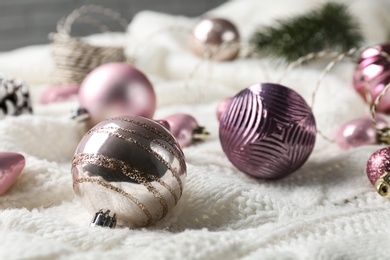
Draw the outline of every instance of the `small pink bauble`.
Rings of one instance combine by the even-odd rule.
[[[375,127],[371,117],[369,116],[360,118],[354,119],[345,123],[336,131],[335,136],[335,140],[339,147],[344,150],[365,145],[373,145],[378,143],[377,136],[377,130]],[[383,128],[387,126],[387,121],[383,118],[379,116],[376,116],[377,126],[379,129]]]
[[[169,129],[172,134],[176,139],[182,148],[189,146],[195,142],[202,141],[206,138],[208,134],[204,127],[200,126],[197,121],[194,117],[188,114],[182,113],[178,113],[169,116],[165,118],[161,121],[165,121],[168,125],[167,129]]]
[[[271,179],[282,178],[292,173],[301,167],[309,157],[314,147],[316,136],[316,124],[311,109],[300,95],[292,89],[276,84],[268,83],[251,85],[233,97],[228,108],[221,116],[219,131],[220,140],[223,150],[232,164],[245,173],[258,178]]]
[[[221,119],[222,114],[227,110],[231,102],[232,98],[230,97],[228,98],[227,98],[223,100],[218,104],[216,114],[218,121],[222,120]]]
[[[144,74],[134,67],[125,63],[110,63],[101,66],[93,70],[83,81],[79,91],[79,97],[80,107],[86,109],[90,116],[89,125],[90,127],[105,119],[112,117],[125,115],[140,116],[148,118],[152,118],[156,107],[156,99],[154,90],[151,83]]]
[[[379,194],[384,197],[390,197],[390,147],[386,147],[379,150],[374,153],[369,159],[367,163],[366,173],[370,181],[375,187]]]
[[[226,19],[218,18],[204,18],[194,26],[190,35],[189,42],[189,46],[193,53],[201,57],[207,57],[213,60],[220,61],[227,61],[236,58],[240,50],[240,35],[235,25]]]
[[[390,81],[390,61],[379,52],[382,51],[390,54],[390,44],[385,44],[383,45],[379,45],[374,48],[370,48],[362,52],[357,68],[355,70],[353,78],[353,82],[355,90],[361,95],[364,100],[366,100],[366,93],[367,83],[368,83],[370,95],[373,102],[376,98]],[[386,93],[381,100],[377,108],[378,112],[386,113],[390,113],[390,93]]]

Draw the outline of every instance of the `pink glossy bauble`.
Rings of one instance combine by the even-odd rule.
[[[220,61],[227,61],[236,58],[240,50],[240,35],[235,25],[226,19],[218,18],[204,18],[194,26],[190,35],[189,42],[189,46],[193,53],[201,57],[208,57],[213,60]]]
[[[339,128],[335,133],[335,140],[339,147],[344,150],[365,145],[372,145],[377,144],[377,130],[375,127],[371,117],[369,116],[360,118],[354,119],[343,124]],[[376,116],[377,126],[379,129],[387,126],[387,121],[380,116]]]
[[[90,116],[89,125],[91,127],[101,121],[108,118],[118,116],[140,116],[148,118],[152,118],[156,107],[156,97],[151,83],[143,73],[131,65],[124,63],[108,63],[93,70],[83,81],[79,91],[79,97],[80,107],[86,109]]]
[[[366,100],[367,91],[366,89],[368,84],[370,91],[371,99],[374,101],[376,98],[390,81],[390,61],[385,58],[380,52],[381,51],[385,52],[390,54],[390,44],[386,44],[382,45],[379,45],[374,48],[370,48],[362,52],[358,65],[354,73],[353,80],[354,87],[357,92],[361,95],[364,100]],[[380,102],[377,108],[378,112],[386,113],[390,113],[390,93],[386,93]]]
[[[168,129],[169,129],[172,134],[176,139],[180,145],[181,148],[186,147],[192,144],[193,140],[194,131],[199,127],[198,123],[194,117],[188,114],[180,113],[176,114],[174,114],[169,116],[163,119],[168,123],[169,127]]]

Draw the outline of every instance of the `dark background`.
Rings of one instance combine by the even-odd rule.
[[[0,51],[6,51],[28,45],[48,43],[48,34],[56,30],[56,24],[60,19],[68,14],[74,9],[86,4],[95,4],[110,8],[121,13],[123,17],[130,21],[133,16],[138,12],[144,10],[151,10],[173,14],[182,14],[188,16],[197,16],[217,6],[227,0],[0,0]],[[75,27],[75,35],[85,35],[96,31],[90,27],[80,24]],[[108,20],[101,19],[100,21],[109,26],[114,30],[121,28]]]

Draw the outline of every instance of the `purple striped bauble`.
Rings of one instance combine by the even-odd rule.
[[[302,166],[310,155],[314,147],[316,136],[316,124],[311,109],[302,97],[293,90],[277,84],[266,83],[253,85],[243,90],[233,97],[230,104],[221,117],[219,132],[222,147],[229,160],[240,170],[247,174],[258,178],[271,179],[282,178],[292,173]]]

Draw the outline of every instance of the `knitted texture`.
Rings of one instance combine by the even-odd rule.
[[[10,190],[0,197],[0,259],[387,259],[386,245],[390,244],[390,202],[377,194],[365,174],[365,165],[370,155],[382,146],[367,146],[345,152],[318,136],[315,149],[306,164],[296,172],[283,179],[271,181],[258,180],[241,173],[228,161],[221,148],[218,138],[218,124],[215,113],[219,101],[256,82],[277,82],[286,68],[276,66],[269,60],[244,59],[223,63],[204,62],[194,71],[200,61],[186,49],[187,35],[170,30],[177,25],[189,31],[195,20],[143,11],[135,17],[129,28],[127,54],[137,49],[137,66],[147,74],[155,87],[158,100],[157,119],[178,112],[192,113],[212,134],[207,142],[183,149],[188,165],[188,175],[183,195],[177,206],[163,219],[153,226],[139,230],[90,228],[91,214],[84,209],[73,193],[70,171],[70,163],[75,149],[83,134],[83,126],[69,119],[69,111],[78,105],[74,102],[39,106],[36,101],[42,89],[48,81],[51,67],[49,46],[31,47],[0,55],[0,70],[9,76],[22,78],[31,86],[35,115],[24,115],[0,120],[0,151],[21,152],[26,158],[26,166],[20,177]],[[368,109],[352,88],[353,63],[344,62],[336,67],[325,79],[321,86],[314,109],[318,129],[330,137],[336,127],[347,120],[368,114]],[[211,14],[229,18],[238,25],[244,37],[250,35],[252,29],[282,15],[295,14],[309,9],[319,3],[309,0],[289,1],[275,0],[269,3],[256,0],[229,1]],[[370,42],[381,42],[390,30],[389,7],[385,1],[351,1],[350,6],[365,26],[364,31]],[[310,104],[311,96],[324,64],[317,63],[310,66],[293,70],[281,83],[295,89]],[[152,41],[149,35],[162,30],[166,32],[154,36]],[[100,40],[115,39],[110,36],[101,35]],[[189,82],[185,78],[192,72],[194,76]]]

